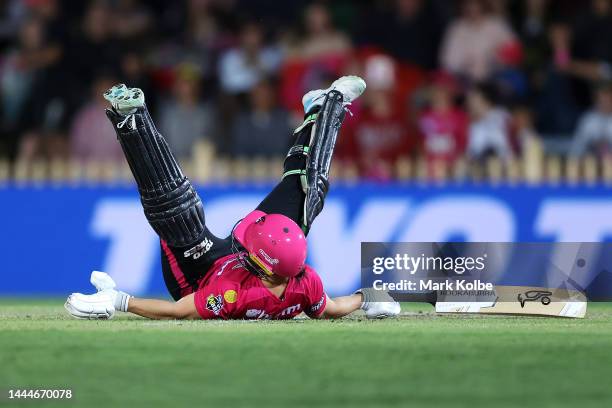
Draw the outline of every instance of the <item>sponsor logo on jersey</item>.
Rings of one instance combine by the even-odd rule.
[[[286,308],[277,316],[283,317],[281,316],[286,316],[298,311],[301,310],[301,304],[300,303],[293,305]]]
[[[272,316],[263,310],[257,309],[248,309],[245,314],[245,318],[250,319],[272,319]],[[299,304],[292,305],[284,309],[279,313],[273,316],[274,319],[290,315],[301,310],[301,304],[297,303]]]
[[[187,258],[191,257],[196,260],[209,251],[213,247],[213,242],[206,237],[202,242],[190,249],[184,252],[184,257]]]
[[[249,319],[269,319],[272,317],[268,314],[264,311],[259,309],[248,309],[245,314],[245,317]]]
[[[212,312],[216,315],[218,315],[222,309],[224,304],[223,299],[221,295],[216,296],[212,294],[211,294],[207,297],[206,308],[207,309]]]
[[[237,300],[237,292],[234,290],[230,290],[232,289],[225,291],[224,296],[225,301],[228,303],[235,303]]]
[[[322,306],[325,301],[326,296],[325,293],[324,293],[321,298],[317,303],[312,305],[310,308],[310,312],[312,313],[316,313]]]
[[[259,249],[259,252],[269,264],[274,265],[278,264],[279,262],[279,260],[275,258],[270,257],[263,249]]]

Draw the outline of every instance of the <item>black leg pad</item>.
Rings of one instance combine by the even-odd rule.
[[[165,140],[155,127],[146,107],[138,109],[135,113],[124,116],[108,108],[106,113],[115,128],[117,136],[137,184],[146,217],[157,234],[171,246],[182,247],[196,244],[200,242],[205,233],[205,222],[202,202],[189,181],[184,175]]]
[[[303,228],[307,233],[317,215],[322,211],[325,198],[329,189],[329,175],[333,153],[339,131],[345,116],[345,110],[343,104],[343,97],[340,92],[332,90],[328,93],[314,124],[312,131],[305,173],[303,180],[306,196],[304,203],[304,213]]]

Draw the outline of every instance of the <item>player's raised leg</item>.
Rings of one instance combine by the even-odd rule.
[[[163,137],[157,130],[146,107],[143,92],[136,88],[129,88],[121,84],[113,87],[104,94],[112,108],[105,111],[111,121],[137,184],[146,218],[161,240],[162,254],[162,268],[166,284],[173,297],[177,299],[192,292],[203,272],[207,270],[216,258],[230,252],[230,246],[215,236],[206,228],[202,201],[181,169]]]
[[[143,92],[137,88],[128,88],[121,83],[107,91],[104,95],[113,108],[107,109],[106,114],[113,124],[118,138],[137,183],[145,215],[153,228],[162,239],[172,246],[183,247],[199,243],[205,230],[203,209],[201,201],[188,179],[186,178],[164,139],[157,130],[145,105]]]
[[[340,128],[344,119],[347,106],[365,91],[366,85],[364,80],[356,76],[344,76],[333,82],[330,88],[310,91],[302,98],[305,114],[304,123],[294,131],[295,143],[290,149],[284,163],[284,171],[282,180],[257,208],[266,213],[279,213],[290,217],[307,233],[317,215],[321,212],[329,187],[329,175],[333,153]]]

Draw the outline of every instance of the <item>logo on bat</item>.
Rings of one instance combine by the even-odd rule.
[[[521,305],[521,308],[524,308],[525,303],[529,301],[540,301],[543,305],[547,305],[551,303],[552,292],[548,291],[536,290],[532,290],[524,293],[519,293],[517,297],[518,300]]]

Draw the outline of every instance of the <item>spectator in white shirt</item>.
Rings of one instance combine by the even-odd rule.
[[[172,96],[161,105],[159,112],[159,128],[175,155],[180,158],[186,158],[191,156],[194,145],[200,140],[214,140],[215,126],[215,113],[212,105],[202,100],[200,93],[201,79],[198,67],[188,63],[182,63],[176,69]]]
[[[451,23],[445,34],[441,50],[441,64],[445,70],[467,78],[475,82],[487,80],[495,68],[497,61],[497,55],[502,46],[515,41],[515,35],[507,23],[501,18],[488,13],[482,0],[463,0],[461,17]]]
[[[510,140],[510,114],[504,109],[495,105],[494,98],[494,91],[487,86],[478,86],[470,90],[467,96],[467,104],[471,119],[468,132],[468,143],[467,150],[468,158],[475,160],[479,160],[484,159],[490,156],[494,156],[504,159],[508,159],[512,157],[512,150]]]
[[[273,75],[278,71],[281,61],[281,53],[278,48],[264,46],[264,35],[260,26],[255,23],[247,23],[241,31],[240,45],[225,52],[221,57],[219,65],[219,76],[222,89],[229,94],[240,94],[249,92],[253,87],[264,79]]]
[[[574,137],[571,153],[576,156],[580,156],[590,152],[598,155],[602,155],[608,153],[612,150],[612,82],[599,85],[595,92],[595,103],[592,109],[583,114],[579,121]]]

